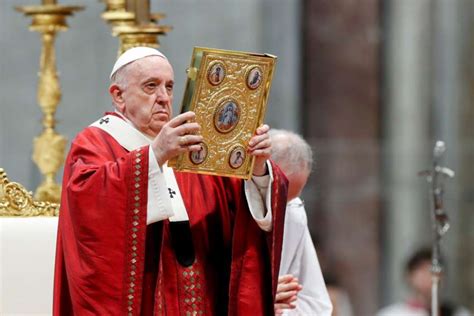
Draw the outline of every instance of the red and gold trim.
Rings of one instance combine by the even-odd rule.
[[[147,147],[143,147],[139,149],[131,152],[131,169],[129,179],[129,183],[127,221],[127,242],[125,254],[126,259],[125,270],[125,290],[126,313],[128,316],[139,315],[140,311],[143,272],[145,252],[146,224],[147,191],[148,169],[148,158]]]
[[[198,315],[206,315],[206,305],[204,293],[205,293],[204,278],[202,267],[199,261],[196,259],[192,266],[184,267],[177,263],[178,271],[178,282],[180,289],[180,310],[181,315],[191,316]]]

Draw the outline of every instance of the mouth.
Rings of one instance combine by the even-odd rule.
[[[168,112],[164,111],[156,111],[158,112],[154,112],[153,115],[153,116],[157,116],[164,115],[169,116]]]

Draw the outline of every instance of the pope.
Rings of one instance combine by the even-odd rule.
[[[120,56],[113,67],[109,91],[114,109],[79,133],[73,141],[65,165],[58,233],[54,288],[53,315],[270,315],[274,313],[273,307],[278,275],[282,241],[287,182],[285,177],[276,165],[269,160],[271,148],[267,125],[260,126],[249,142],[247,152],[255,157],[255,166],[251,180],[177,172],[167,167],[167,161],[179,154],[200,151],[202,139],[199,123],[193,122],[196,114],[188,112],[172,117],[174,75],[172,66],[162,53],[152,48],[138,47],[127,51]]]

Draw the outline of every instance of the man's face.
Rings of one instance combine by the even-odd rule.
[[[409,273],[408,277],[408,281],[413,290],[417,293],[422,295],[424,297],[429,298],[431,294],[432,279],[431,268],[431,261],[426,261],[419,264],[419,266]]]
[[[138,60],[127,66],[126,73],[126,84],[124,88],[120,90],[120,94],[119,98],[114,97],[114,101],[119,109],[141,132],[150,136],[155,137],[166,123],[172,118],[172,111],[174,76],[172,67],[166,59],[158,56],[150,56]],[[111,86],[111,92],[114,96],[113,86]]]

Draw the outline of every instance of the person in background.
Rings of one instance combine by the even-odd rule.
[[[351,302],[348,294],[345,288],[340,284],[336,278],[329,274],[324,274],[325,279],[328,292],[333,308],[332,316],[353,316],[353,310]]]
[[[276,299],[275,310],[277,315],[308,315],[331,316],[332,307],[324,281],[317,256],[307,224],[307,218],[303,202],[299,197],[311,172],[313,160],[311,148],[303,138],[293,132],[282,130],[273,129],[269,132],[272,143],[271,159],[278,164],[289,180],[288,193],[288,201],[286,209],[285,223],[281,261]]]
[[[380,310],[376,316],[427,316],[431,315],[431,289],[432,285],[431,266],[432,252],[430,248],[422,248],[415,252],[408,260],[405,267],[405,273],[406,279],[410,292],[406,300],[388,306]],[[441,300],[439,316],[473,316],[467,309]]]

